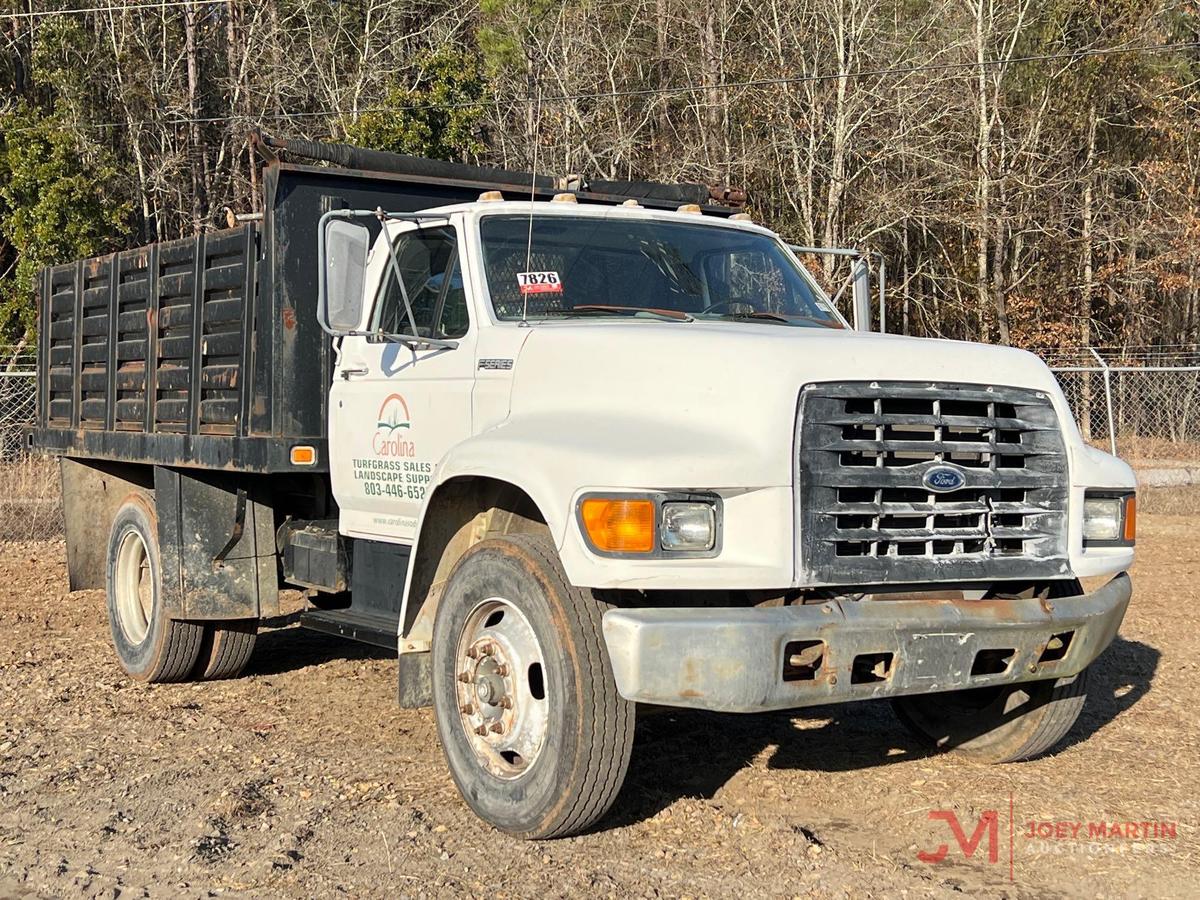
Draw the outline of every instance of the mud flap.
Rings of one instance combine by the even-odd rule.
[[[433,706],[432,689],[432,655],[429,651],[400,653],[399,657],[398,706],[412,709]]]
[[[273,510],[267,497],[262,495],[261,479],[243,478],[230,474],[155,467],[154,478],[161,556],[164,606],[174,615],[188,620],[216,620],[260,618],[278,614],[279,604]]]
[[[131,493],[151,488],[150,467],[103,461],[85,461],[61,458],[60,466],[69,586],[69,590],[103,589],[105,585],[109,532],[118,510]]]

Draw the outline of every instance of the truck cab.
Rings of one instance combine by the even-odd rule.
[[[468,805],[497,828],[532,839],[573,834],[594,824],[611,806],[627,770],[639,704],[744,713],[889,697],[901,721],[929,744],[995,764],[1048,751],[1075,722],[1086,696],[1087,667],[1113,640],[1131,595],[1136,485],[1128,465],[1084,443],[1055,378],[1036,356],[1013,348],[877,334],[851,327],[788,245],[767,227],[703,204],[549,190],[535,181],[531,192],[479,182],[475,200],[396,207],[323,201],[304,242],[280,240],[282,212],[246,254],[260,259],[258,328],[236,331],[252,349],[271,322],[275,358],[306,340],[291,369],[237,386],[238,412],[222,444],[197,405],[186,442],[156,441],[155,411],[125,406],[145,418],[122,429],[119,413],[91,429],[67,428],[86,408],[55,403],[51,376],[35,443],[62,456],[73,583],[104,569],[117,657],[134,678],[186,677],[243,651],[187,650],[187,640],[243,648],[284,585],[308,591],[307,626],[396,648],[400,702],[433,708],[447,764]],[[73,521],[70,506],[104,495],[102,525]],[[115,385],[146,391],[110,340]],[[255,432],[254,412],[278,407],[281,385],[295,396],[271,424]],[[46,341],[47,355],[81,379],[88,366]],[[100,528],[108,532],[103,567],[82,546]],[[241,357],[239,372],[256,372],[263,350]],[[45,280],[48,319],[57,297],[53,271]],[[317,277],[287,281],[303,265]]]

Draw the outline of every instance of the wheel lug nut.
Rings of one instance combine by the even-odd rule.
[[[495,670],[495,674],[501,677],[507,676],[509,672],[508,666],[504,663],[500,663]]]
[[[486,736],[489,732],[489,728],[486,724],[482,724],[474,729],[475,733],[480,736]]]
[[[513,703],[512,698],[505,694],[500,700],[498,705],[502,708],[506,709],[510,709],[513,707]]]
[[[468,672],[463,672],[458,675],[458,681],[464,683],[470,683],[472,680],[472,675]]]
[[[490,727],[491,732],[498,734],[504,734],[504,725],[500,722],[493,722]]]
[[[460,706],[460,712],[465,715],[469,715],[473,714],[474,710],[473,704],[469,703],[465,703]]]
[[[489,643],[483,645],[479,648],[479,652],[486,656],[492,656],[494,653],[494,646]]]
[[[479,655],[479,651],[477,647],[472,646],[467,649],[466,654],[469,658],[473,659],[477,659]]]

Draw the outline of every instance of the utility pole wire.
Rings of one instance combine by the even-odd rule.
[[[227,5],[232,0],[162,0],[162,2],[152,2],[76,8],[8,13],[0,14],[0,20],[34,19],[54,17],[77,14],[147,10],[196,5]]]
[[[398,106],[360,107],[358,114],[370,112],[409,112],[481,108],[489,106],[507,108],[535,103],[555,103],[701,92],[716,89],[748,88],[822,82],[889,75],[904,75],[931,72],[958,72],[971,76],[980,69],[1027,63],[1065,60],[1078,61],[1094,57],[1140,53],[1161,53],[1200,48],[1200,40],[1152,45],[1102,48],[966,62],[889,67],[849,72],[756,79],[713,84],[691,83],[654,88],[645,88],[552,95],[543,97],[521,96],[505,99],[496,98],[448,103],[432,103]],[[214,116],[193,118],[179,117],[128,122],[78,123],[77,128],[101,128],[203,124],[237,121],[288,120],[346,115],[341,109],[326,109],[317,111],[272,113],[258,118],[245,115]],[[32,129],[20,128],[11,131],[27,131]]]

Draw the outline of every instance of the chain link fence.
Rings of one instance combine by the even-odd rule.
[[[61,537],[63,528],[58,467],[55,460],[28,452],[25,445],[24,429],[36,421],[36,379],[31,359],[11,357],[7,368],[0,372],[0,541],[46,540]]]
[[[1106,450],[1115,444],[1118,453],[1138,467],[1200,466],[1200,351],[1195,348],[1161,348],[1120,351],[1085,348],[1053,351],[1044,355],[1060,382],[1086,440]],[[36,383],[34,359],[28,351],[16,353],[0,348],[6,367],[0,371],[0,541],[57,539],[63,532],[58,468],[54,460],[27,452],[23,430],[35,421]]]
[[[1063,350],[1047,354],[1047,359],[1065,393],[1086,441],[1117,453],[1138,466],[1200,464],[1200,352],[1184,348],[1174,349],[1163,348],[1117,351],[1086,348],[1081,350]]]

